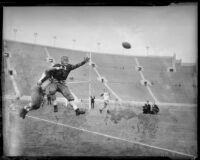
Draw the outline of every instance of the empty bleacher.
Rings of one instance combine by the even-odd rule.
[[[194,67],[188,66],[176,65],[176,72],[168,72],[168,67],[172,67],[172,57],[139,57],[118,55],[104,54],[92,53],[92,61],[100,74],[103,77],[107,80],[107,83],[116,94],[123,100],[144,101],[148,99],[152,101],[151,96],[145,86],[140,83],[141,79],[139,71],[135,70],[136,64],[135,58],[137,58],[139,65],[143,67],[142,72],[144,76],[151,84],[150,88],[156,97],[160,102],[196,103],[196,89],[194,85]],[[69,57],[70,63],[75,64],[81,62],[85,56],[89,56],[88,52],[70,50],[36,45],[10,41],[6,41],[7,48],[11,55],[10,59],[11,65],[16,71],[17,76],[15,78],[20,90],[21,95],[30,95],[31,91],[30,89],[34,86],[42,74],[50,65],[47,61],[47,51],[49,56],[55,60],[55,63],[60,63],[60,56],[66,55]],[[100,95],[105,87],[98,77],[94,70],[89,71],[89,65],[87,64],[71,72],[68,78],[68,82],[88,81],[91,79],[91,91],[92,95]],[[75,95],[82,99],[88,98],[89,92],[89,82],[83,83],[69,83],[69,87]],[[10,84],[9,77],[5,74],[5,87],[8,92],[4,93],[9,94],[14,91],[9,91]],[[116,99],[114,95],[111,95],[112,99]]]
[[[167,57],[162,57],[154,58],[150,57],[150,58],[141,57],[137,59],[139,60],[140,65],[144,67],[143,73],[146,79],[152,84],[151,89],[154,94],[158,99],[161,102],[166,102],[187,103],[196,103],[196,97],[195,90],[192,86],[193,78],[194,78],[192,70],[187,68],[188,67],[181,68],[183,67],[177,67],[175,72],[169,72],[168,73],[167,68],[172,66],[171,59]]]

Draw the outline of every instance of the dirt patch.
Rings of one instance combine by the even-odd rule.
[[[111,110],[108,112],[107,113],[109,116],[110,114],[110,119],[113,123],[117,124],[118,123],[123,119],[128,120],[137,116],[135,112],[130,110],[131,109],[126,109],[118,111],[116,110]]]

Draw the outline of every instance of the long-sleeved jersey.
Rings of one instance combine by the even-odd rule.
[[[51,69],[47,70],[46,71],[46,76],[40,81],[43,82],[47,79],[50,78],[52,78],[58,81],[62,81],[66,80],[71,70],[73,70],[85,64],[86,62],[85,60],[79,63],[74,65],[70,64],[65,65],[59,64],[55,64]]]

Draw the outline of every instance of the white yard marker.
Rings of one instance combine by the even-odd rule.
[[[154,100],[155,102],[159,103],[159,102],[151,90],[149,86],[146,86],[147,89]],[[145,80],[145,78],[141,70],[140,72],[139,72],[142,79],[143,80]],[[138,59],[135,57],[135,61],[137,66],[140,66]]]
[[[139,142],[133,141],[123,138],[121,138],[114,136],[102,133],[88,130],[83,128],[75,127],[67,124],[63,124],[58,122],[55,122],[53,121],[40,118],[28,115],[27,116],[27,117],[37,120],[43,121],[46,122],[53,124],[62,126],[85,132],[86,132],[98,135],[105,137],[106,137],[118,140],[123,141],[134,144],[142,145],[143,146],[152,148],[165,151],[170,152],[181,155],[191,157],[195,158],[194,157],[196,156],[189,154],[183,153],[178,151],[170,150],[172,149],[167,149],[155,146],[154,146],[147,144]]]

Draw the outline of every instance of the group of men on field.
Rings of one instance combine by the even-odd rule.
[[[157,114],[159,112],[159,108],[158,107],[155,103],[155,102],[151,105],[148,100],[147,101],[143,107],[143,113],[146,114]]]

